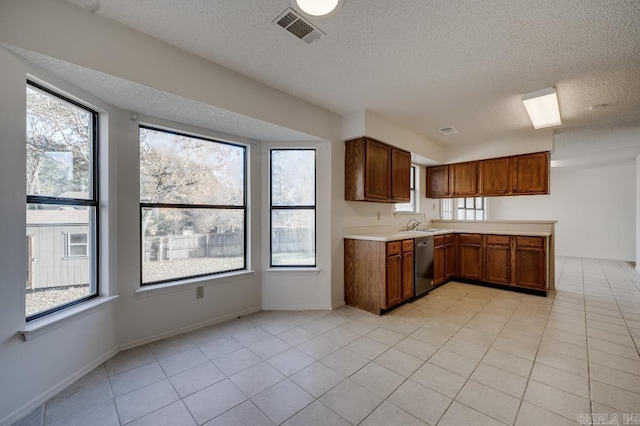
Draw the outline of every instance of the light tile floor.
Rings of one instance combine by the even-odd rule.
[[[640,424],[640,275],[625,262],[572,258],[557,258],[557,292],[548,298],[452,282],[411,303],[380,317],[347,306],[332,312],[263,312],[122,352],[56,396],[18,424],[23,425],[209,425],[464,425],[575,425],[578,420],[589,421],[590,414],[616,416],[620,424]]]

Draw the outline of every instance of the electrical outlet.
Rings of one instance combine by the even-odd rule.
[[[202,286],[198,286],[200,287],[196,287],[196,299],[200,299],[204,297],[204,287]]]
[[[380,220],[381,218],[381,212],[377,212],[377,220]]]

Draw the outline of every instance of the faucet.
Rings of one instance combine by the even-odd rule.
[[[411,231],[416,229],[416,228],[422,223],[414,218],[411,218],[407,223],[405,226],[405,230],[407,231]]]

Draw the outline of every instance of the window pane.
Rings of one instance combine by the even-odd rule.
[[[476,210],[475,216],[475,220],[483,220],[484,218],[484,211],[482,210]]]
[[[27,155],[27,195],[36,195],[88,199],[92,198],[91,176],[92,158],[91,148],[92,134],[92,114],[85,110],[47,93],[28,86],[27,91],[26,133]]]
[[[224,205],[240,206],[244,205],[245,157],[245,148],[153,129],[140,128],[140,185],[141,201],[151,203],[164,203]]]
[[[466,210],[466,214],[465,219],[468,220],[475,220],[475,210]]]
[[[476,197],[475,200],[475,208],[478,209],[483,209],[483,197]]]
[[[271,150],[271,168],[272,206],[315,206],[315,150]]]
[[[69,236],[71,245],[72,244],[86,244],[87,242],[87,234],[70,234]]]
[[[303,266],[315,266],[315,210],[272,210],[272,233],[271,237],[272,241],[272,265],[277,266],[290,265]]]
[[[26,217],[27,252],[26,307],[26,315],[30,316],[74,301],[96,293],[95,266],[95,249],[92,244],[86,244],[71,246],[72,252],[67,254],[67,246],[69,234],[83,235],[92,234],[95,222],[95,207],[45,205],[27,204]],[[79,257],[70,257],[66,254],[75,255],[75,249],[80,251]]]
[[[473,209],[474,207],[474,198],[472,197],[470,198],[466,198],[465,204],[467,209]]]
[[[410,183],[410,189],[413,190],[415,189],[415,178],[416,170],[415,166],[411,166]]]
[[[465,199],[463,198],[459,198],[457,199],[458,207],[459,209],[463,209],[465,206]]]
[[[244,255],[244,209],[195,209],[161,208],[142,208],[143,255],[142,260],[142,283],[148,283],[229,271],[245,268]]]

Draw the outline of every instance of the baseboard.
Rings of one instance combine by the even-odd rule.
[[[119,352],[121,348],[117,347],[112,349],[100,357],[65,379],[61,382],[53,387],[5,418],[0,422],[0,426],[6,426],[10,425],[24,417],[51,398],[102,364]]]
[[[334,310],[344,306],[346,306],[346,304],[344,300],[341,301],[336,303],[333,303],[332,305],[332,309]]]
[[[332,305],[264,305],[261,310],[270,311],[295,311],[316,310],[333,310]]]
[[[122,351],[146,344],[152,343],[163,339],[213,325],[227,321],[242,316],[247,315],[261,311],[264,308],[258,307],[252,308],[220,317],[173,330],[123,344],[120,345],[120,351]]]

